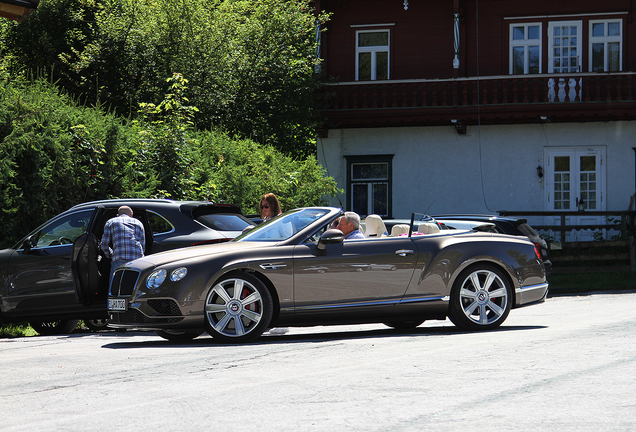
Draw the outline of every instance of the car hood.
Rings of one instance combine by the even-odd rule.
[[[154,267],[168,264],[179,261],[198,261],[203,259],[218,258],[223,256],[241,251],[242,252],[249,250],[270,247],[276,244],[272,242],[229,242],[219,244],[194,246],[166,251],[145,256],[134,261],[131,267]]]

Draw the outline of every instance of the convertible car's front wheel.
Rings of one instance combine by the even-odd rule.
[[[207,332],[215,339],[222,342],[235,343],[242,343],[251,341],[259,337],[269,326],[273,313],[273,302],[270,292],[257,277],[244,273],[230,275],[222,279],[211,288],[207,296],[205,304],[205,322]]]
[[[503,272],[495,266],[483,264],[477,267],[473,267],[462,272],[456,281],[451,292],[449,311],[449,318],[457,327],[467,330],[487,330],[495,328],[502,324],[508,316],[513,300],[511,286]]]

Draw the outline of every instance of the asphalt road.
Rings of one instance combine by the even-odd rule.
[[[0,431],[247,431],[505,431],[636,431],[636,292],[550,298],[545,304],[514,310],[500,329],[483,333],[461,333],[448,321],[428,321],[414,331],[400,334],[378,325],[293,329],[283,336],[265,336],[257,343],[241,346],[218,345],[208,335],[186,344],[174,344],[148,333],[89,333],[66,336],[0,339]]]

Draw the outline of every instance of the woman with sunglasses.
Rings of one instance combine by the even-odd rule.
[[[280,204],[276,195],[272,193],[267,194],[263,195],[260,201],[260,212],[261,218],[264,222],[269,220],[281,214],[282,212]]]
[[[276,216],[282,214],[281,206],[276,195],[272,193],[269,193],[262,196],[260,200],[260,212],[261,218],[264,222],[269,220]],[[279,335],[286,334],[289,330],[289,328],[283,327],[279,327],[275,328],[271,328],[263,334]]]

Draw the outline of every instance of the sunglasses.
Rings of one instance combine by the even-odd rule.
[[[262,206],[261,204],[261,209],[265,208],[266,209],[270,207],[269,204],[263,204]]]

